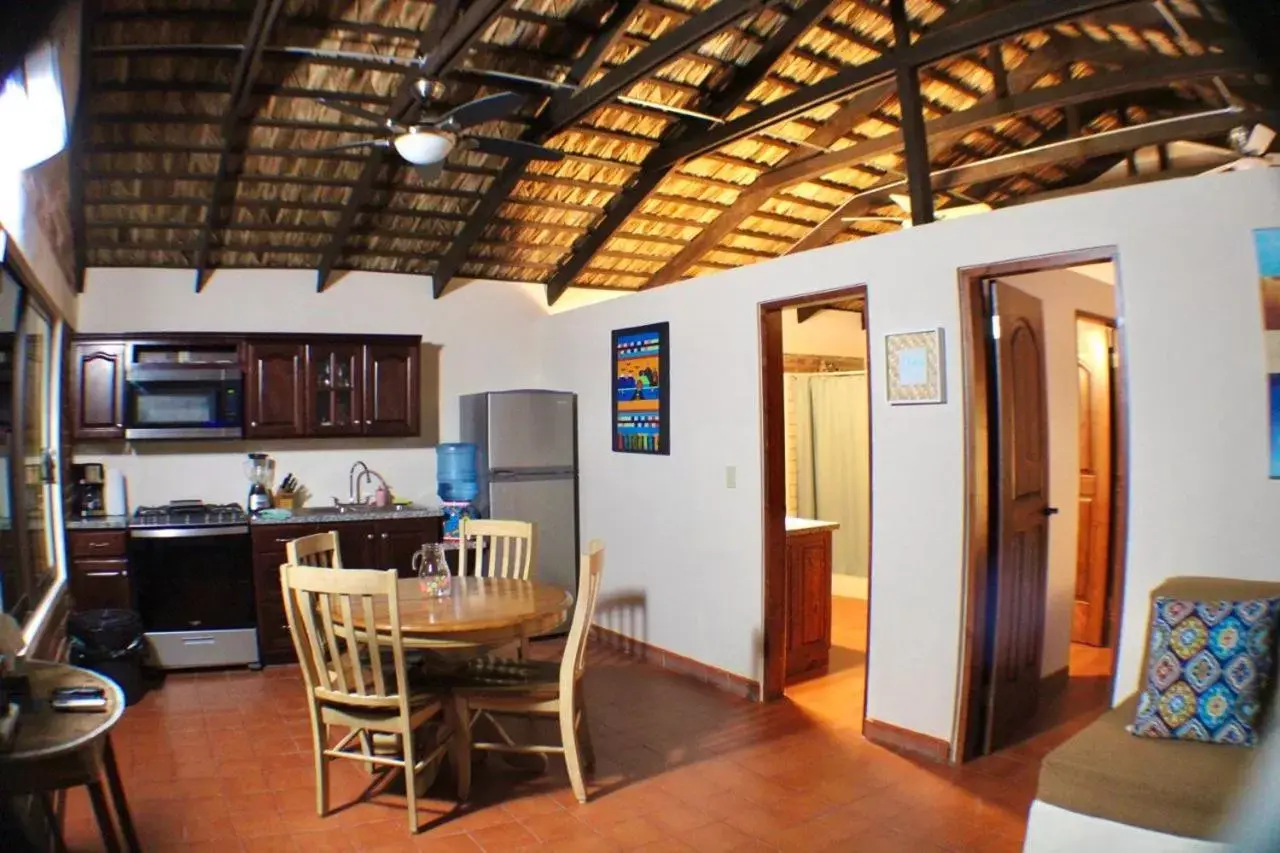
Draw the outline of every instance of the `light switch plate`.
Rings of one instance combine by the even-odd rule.
[[[726,488],[731,489],[736,489],[736,466],[726,466],[725,472]]]

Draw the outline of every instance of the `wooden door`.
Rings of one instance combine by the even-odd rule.
[[[349,569],[372,568],[381,568],[380,553],[377,543],[377,533],[375,524],[371,522],[346,522],[332,526],[338,533],[340,550],[344,567]]]
[[[364,350],[359,344],[311,344],[306,347],[306,417],[308,434],[315,436],[345,436],[360,435],[364,432],[363,417],[363,394]]]
[[[1072,624],[1072,641],[1095,646],[1106,644],[1111,543],[1112,473],[1112,329],[1103,321],[1082,317],[1077,320],[1079,445],[1078,553],[1075,600]]]
[[[246,377],[247,412],[244,432],[246,437],[259,438],[293,438],[305,435],[304,377],[303,372],[304,348],[301,344],[274,344],[252,343],[248,345],[248,363]]]
[[[786,667],[786,684],[827,672],[831,639],[831,533],[826,531],[788,535],[786,542],[787,580]]]
[[[379,344],[365,346],[364,405],[364,434],[384,436],[413,436],[419,433],[420,410],[419,349],[415,345]]]
[[[995,537],[993,636],[989,673],[986,751],[997,749],[1015,739],[1020,728],[1036,713],[1040,681],[1047,574],[1048,519],[1055,510],[1048,506],[1048,431],[1042,306],[1039,300],[1011,286],[994,281],[991,292],[995,316],[997,460],[998,465]]]
[[[123,439],[125,427],[124,376],[125,346],[121,343],[87,343],[75,345],[73,352],[72,386],[74,435],[75,439]]]

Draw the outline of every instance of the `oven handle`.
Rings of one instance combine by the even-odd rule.
[[[156,528],[130,529],[129,534],[131,538],[151,539],[196,538],[234,536],[248,535],[250,529],[246,524],[242,526],[206,527]]]

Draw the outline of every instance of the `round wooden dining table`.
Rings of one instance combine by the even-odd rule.
[[[452,577],[450,594],[436,598],[424,591],[417,578],[403,578],[398,581],[399,615],[402,643],[405,648],[445,653],[449,656],[476,656],[486,649],[547,633],[562,624],[573,603],[573,596],[563,588],[548,583],[510,578]],[[374,627],[379,634],[390,633],[391,625],[387,602],[379,601],[373,608]],[[363,633],[369,628],[362,610],[354,607],[351,618],[353,629]]]

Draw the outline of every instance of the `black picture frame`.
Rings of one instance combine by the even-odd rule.
[[[669,358],[670,334],[669,323],[663,322],[614,330],[611,337],[611,444],[614,452],[647,455],[670,455],[670,377]]]

